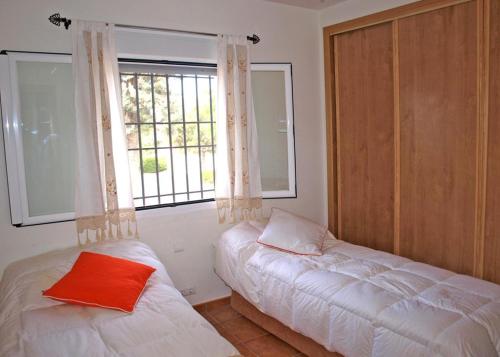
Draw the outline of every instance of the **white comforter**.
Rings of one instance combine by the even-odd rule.
[[[141,242],[130,240],[108,243],[90,247],[85,250],[103,253],[136,261],[155,267],[157,270],[152,276],[133,313],[129,314],[123,312],[93,307],[84,307],[66,304],[42,297],[41,291],[51,286],[69,270],[80,253],[78,247],[49,253],[15,263],[7,268],[0,286],[0,356],[41,356],[45,357],[110,356],[164,356],[187,357],[196,356],[222,357],[238,355],[238,351],[228,342],[202,317],[197,313],[174,287],[163,265],[150,248]]]
[[[336,351],[346,356],[477,356],[483,357],[500,355],[500,286],[417,262],[401,257],[332,239],[329,240],[325,254],[319,257],[303,257],[274,250],[255,243],[264,226],[257,223],[242,223],[225,233],[219,242],[217,250],[216,271],[229,285],[262,311],[295,330],[313,339],[331,351]]]

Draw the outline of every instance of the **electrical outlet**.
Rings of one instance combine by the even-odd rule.
[[[189,288],[188,288],[181,290],[180,291],[183,296],[188,296],[196,294],[196,289],[193,287]]]

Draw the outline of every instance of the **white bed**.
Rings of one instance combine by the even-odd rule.
[[[103,253],[144,263],[157,269],[150,279],[146,288],[133,313],[129,314],[113,310],[64,304],[41,296],[41,291],[51,286],[69,270],[80,253],[79,248],[74,248],[53,252],[24,260],[10,265],[6,270],[0,286],[0,356],[10,357],[19,356],[67,357],[88,356],[162,356],[189,357],[193,356],[222,357],[239,355],[238,351],[215,330],[202,316],[197,313],[175,288],[164,267],[154,253],[147,245],[135,240],[125,240],[92,246],[84,250]]]
[[[401,257],[336,240],[332,236],[327,243],[325,253],[320,257],[294,255],[265,247],[255,242],[265,226],[255,222],[240,224],[224,233],[217,246],[216,272],[228,285],[264,313],[273,317],[294,330],[313,339],[329,350],[348,356],[479,356],[483,357],[500,355],[500,286],[417,262]]]

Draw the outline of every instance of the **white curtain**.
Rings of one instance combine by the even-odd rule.
[[[106,239],[119,239],[125,236],[137,235],[137,228],[131,188],[125,129],[123,120],[118,65],[114,39],[114,26],[103,23],[88,22],[75,20],[72,25],[73,43],[73,71],[76,119],[77,166],[75,211],[79,243],[83,244]]]
[[[236,36],[218,35],[218,46],[217,74],[218,78],[217,108],[216,200],[220,224],[228,219],[232,221],[255,218],[256,210],[262,207],[262,198],[257,133],[252,97],[249,46],[246,36]]]

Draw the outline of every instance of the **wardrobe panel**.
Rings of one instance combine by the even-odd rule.
[[[339,235],[341,239],[352,243],[392,252],[394,232],[394,131],[393,58],[392,22],[382,24],[345,33],[335,36],[336,91],[337,101],[336,112],[338,154],[338,193]]]
[[[484,278],[500,284],[500,144],[500,59],[500,1],[496,0],[490,1],[491,10],[490,13],[490,37],[489,72],[490,76],[489,81],[489,107],[488,116],[489,120],[488,145],[487,183],[485,228],[484,271]]]
[[[473,274],[474,256],[476,166],[477,122],[478,99],[477,88],[477,27],[476,1],[464,3],[404,18],[399,20],[399,54],[401,162],[400,254],[413,259],[467,274]]]

